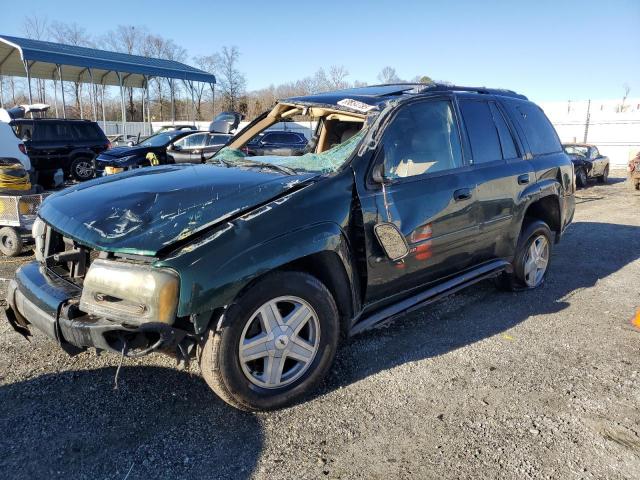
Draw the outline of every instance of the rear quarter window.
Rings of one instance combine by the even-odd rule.
[[[525,135],[532,153],[538,155],[559,152],[563,151],[557,134],[553,126],[540,107],[530,102],[520,101],[506,101],[506,106],[513,119],[520,125]]]

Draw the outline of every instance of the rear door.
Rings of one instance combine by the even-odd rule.
[[[535,173],[532,164],[524,158],[524,150],[516,145],[511,129],[497,104],[484,96],[475,96],[461,97],[458,102],[471,149],[471,159],[477,184],[478,218],[480,230],[477,245],[477,253],[480,261],[511,256],[519,230],[516,225],[516,211],[528,186],[535,184]]]
[[[68,169],[69,163],[69,156],[74,147],[73,135],[68,123],[64,122],[50,121],[36,121],[34,127],[34,145],[40,152],[40,157],[39,168],[42,170],[54,170],[60,168]]]
[[[447,97],[415,102],[401,107],[385,130],[374,163],[383,163],[389,184],[382,188],[377,185],[360,194],[366,231],[369,236],[367,302],[386,300],[395,295],[407,295],[411,289],[418,288],[464,269],[474,263],[474,243],[478,231],[475,183],[473,170],[463,160],[460,132],[453,103]],[[392,222],[398,226],[410,247],[410,254],[401,261],[393,262],[383,255],[373,234],[373,226],[380,221]]]

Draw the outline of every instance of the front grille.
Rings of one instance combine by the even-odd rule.
[[[57,276],[67,280],[79,286],[82,286],[83,280],[91,263],[99,256],[100,252],[89,247],[80,244],[71,239],[64,236],[50,227],[47,227],[45,236],[44,249],[44,264],[48,270]]]

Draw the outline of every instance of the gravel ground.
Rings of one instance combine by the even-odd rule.
[[[555,250],[547,283],[540,290],[515,294],[498,292],[487,281],[384,327],[352,339],[341,350],[334,368],[317,396],[293,408],[267,414],[246,414],[231,409],[210,393],[193,364],[188,370],[177,370],[169,358],[156,354],[137,361],[124,359],[117,391],[112,388],[118,357],[87,352],[71,358],[38,333],[29,344],[5,323],[0,323],[0,477],[5,478],[364,478],[635,478],[640,478],[640,331],[630,323],[640,305],[640,197],[618,173],[609,185],[580,189],[575,222]],[[1,260],[0,275],[8,279],[25,258]]]

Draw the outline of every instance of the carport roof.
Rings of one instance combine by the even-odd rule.
[[[67,81],[90,83],[89,68],[93,74],[93,81],[98,84],[119,85],[116,71],[122,74],[124,85],[132,87],[143,87],[145,77],[158,77],[200,82],[212,84],[216,82],[214,75],[179,62],[90,48],[22,38],[4,35],[0,35],[0,75],[27,77],[24,62],[29,62],[31,77],[51,80],[57,77],[57,65],[62,65],[62,80]]]

